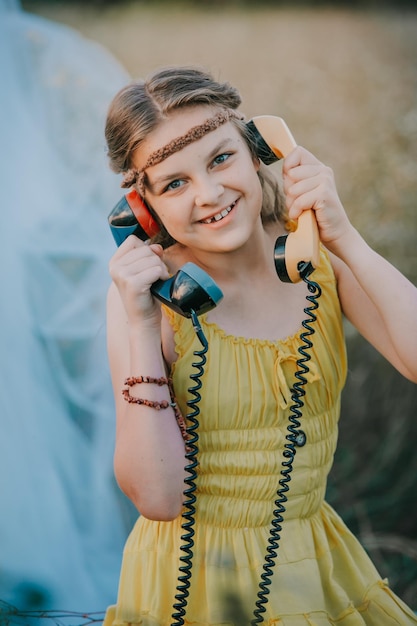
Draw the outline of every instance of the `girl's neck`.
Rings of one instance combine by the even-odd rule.
[[[177,271],[181,265],[187,262],[194,262],[207,272],[215,281],[221,284],[230,284],[257,278],[268,272],[272,266],[274,244],[277,236],[285,232],[281,224],[275,223],[266,228],[262,227],[254,233],[253,237],[249,240],[245,246],[231,252],[209,252],[198,249],[186,248],[177,243],[166,252],[168,264],[172,265],[171,269]]]

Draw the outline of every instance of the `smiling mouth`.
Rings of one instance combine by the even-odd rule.
[[[236,200],[228,207],[223,210],[217,214],[211,217],[204,220],[201,220],[201,223],[205,224],[209,224],[220,221],[230,213],[236,204]]]

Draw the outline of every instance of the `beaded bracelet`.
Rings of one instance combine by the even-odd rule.
[[[133,386],[137,384],[146,383],[157,384],[158,386],[169,385],[170,379],[163,377],[155,378],[147,376],[140,376],[138,377],[128,377],[125,381],[125,385],[129,386],[129,387]]]
[[[186,428],[185,420],[180,411],[174,396],[173,383],[171,378],[160,377],[158,378],[140,376],[138,377],[128,377],[124,382],[128,388],[122,390],[122,395],[127,402],[147,406],[156,410],[167,409],[169,406],[173,408],[176,420],[180,430],[183,439],[186,443],[189,438]],[[129,388],[137,384],[141,384],[142,383],[155,384],[159,386],[167,385],[169,389],[171,400],[171,402],[164,400],[160,402],[131,396]]]

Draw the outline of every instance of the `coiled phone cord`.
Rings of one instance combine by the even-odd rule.
[[[184,505],[182,529],[186,531],[181,537],[183,543],[180,548],[185,554],[179,557],[183,564],[179,566],[179,571],[176,600],[173,606],[174,612],[171,617],[175,620],[170,626],[183,626],[186,606],[189,594],[194,542],[194,534],[196,491],[197,466],[198,442],[198,430],[199,423],[197,418],[200,412],[198,405],[201,398],[199,391],[202,386],[201,378],[204,372],[204,366],[206,362],[206,355],[208,348],[208,344],[195,311],[191,310],[190,314],[195,332],[202,346],[202,350],[194,352],[194,356],[200,357],[199,361],[192,364],[197,371],[189,376],[196,384],[189,388],[188,392],[193,398],[186,402],[191,411],[187,415],[187,432],[188,436],[186,458],[188,462],[184,470],[189,474],[184,481],[187,486],[184,491],[185,500]]]
[[[262,623],[271,583],[282,528],[283,514],[286,510],[284,504],[287,500],[288,484],[291,478],[292,466],[296,452],[296,446],[301,447],[306,443],[305,433],[300,429],[303,403],[302,398],[305,394],[304,386],[307,382],[305,375],[310,371],[306,363],[312,358],[308,351],[313,345],[309,338],[315,331],[310,324],[317,320],[315,313],[319,305],[318,299],[321,294],[321,286],[307,278],[311,272],[311,265],[302,262],[298,268],[301,277],[306,284],[311,295],[307,295],[307,299],[311,304],[303,309],[307,317],[301,324],[305,330],[299,335],[303,343],[298,349],[300,356],[297,360],[296,381],[292,388],[290,414],[283,454],[281,476],[273,516],[263,570],[251,626]],[[196,491],[198,440],[198,431],[199,423],[197,418],[200,412],[198,406],[201,396],[199,392],[202,386],[201,378],[204,372],[208,344],[196,314],[192,309],[191,316],[194,329],[203,349],[193,353],[201,359],[191,365],[198,371],[189,375],[196,384],[187,391],[194,397],[186,403],[191,410],[187,415],[188,449],[185,456],[189,462],[185,468],[189,475],[185,480],[187,487],[184,491],[185,497],[182,529],[188,532],[181,535],[182,544],[180,549],[186,554],[180,556],[180,571],[175,599],[172,626],[183,626],[189,592],[193,556]]]
[[[309,264],[301,263],[298,268],[301,277],[306,284],[311,295],[307,295],[307,299],[311,304],[304,309],[307,318],[301,323],[305,330],[299,335],[303,343],[298,349],[300,356],[297,360],[297,370],[295,375],[297,379],[292,388],[291,399],[293,403],[290,408],[289,423],[287,429],[288,433],[286,437],[287,442],[284,446],[281,476],[279,483],[280,487],[277,491],[277,497],[274,503],[276,508],[273,512],[273,516],[263,570],[259,585],[258,598],[254,612],[254,618],[251,622],[251,626],[264,622],[265,606],[268,600],[269,588],[279,546],[280,534],[282,530],[283,514],[286,510],[284,505],[287,501],[286,493],[289,489],[289,483],[291,479],[292,466],[296,452],[296,447],[303,447],[306,442],[306,435],[300,428],[301,409],[304,405],[302,398],[306,393],[303,387],[307,382],[305,376],[309,371],[307,363],[312,357],[307,351],[311,349],[313,345],[309,337],[315,333],[314,329],[310,324],[316,321],[317,317],[314,312],[319,306],[318,299],[321,294],[321,289],[319,285],[308,278],[311,268]]]

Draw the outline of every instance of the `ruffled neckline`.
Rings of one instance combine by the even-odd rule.
[[[215,322],[207,320],[207,314],[203,314],[200,319],[203,325],[222,338],[234,343],[239,344],[270,347],[287,346],[291,345],[300,341],[300,336],[303,330],[304,330],[302,326],[294,333],[283,338],[271,339],[265,339],[254,337],[247,337],[239,335],[234,335],[227,332]]]

